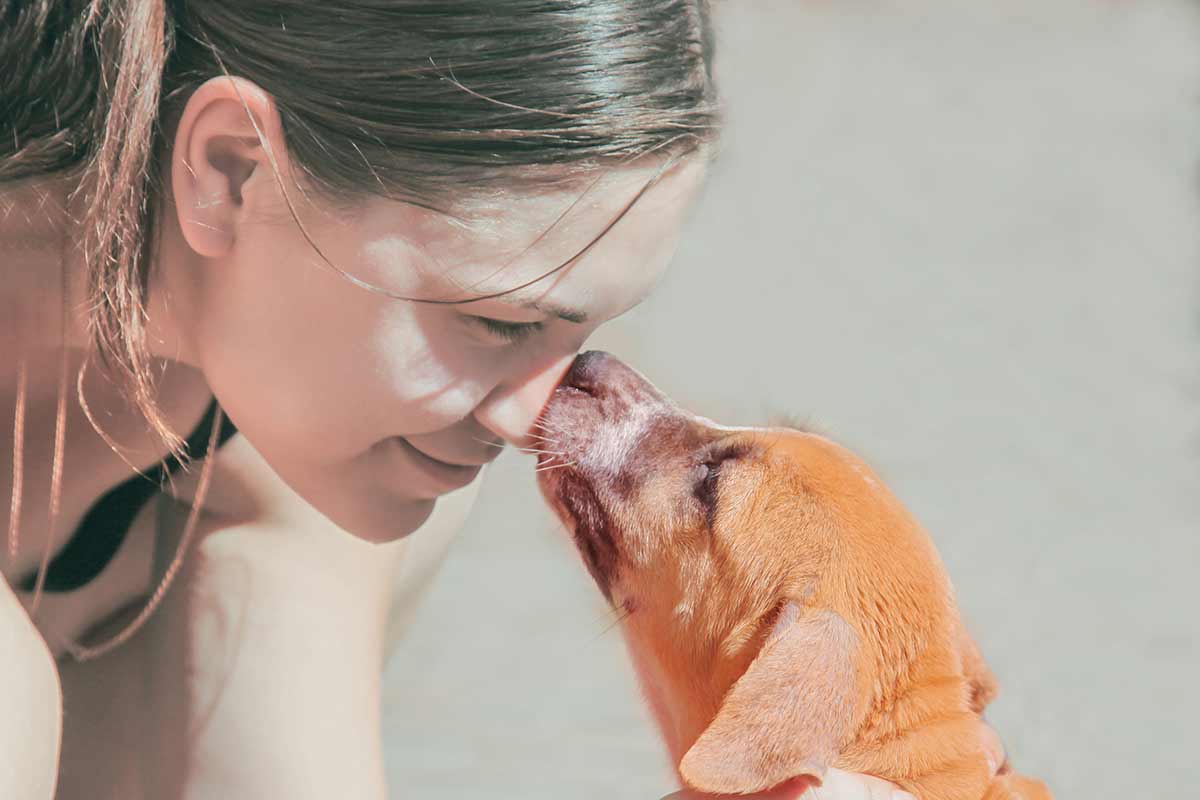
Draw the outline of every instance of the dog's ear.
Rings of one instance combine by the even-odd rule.
[[[680,774],[689,787],[708,793],[742,794],[766,790],[796,777],[813,784],[819,786],[826,769],[838,753],[853,713],[857,635],[847,622],[833,611],[803,610],[796,603],[788,602],[755,660],[727,694],[714,719],[680,761]]]

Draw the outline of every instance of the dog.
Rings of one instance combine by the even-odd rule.
[[[862,460],[825,438],[793,428],[752,429],[723,427],[678,408],[639,373],[605,352],[587,352],[576,358],[537,420],[540,491],[570,532],[592,579],[615,610],[649,706],[683,785],[706,794],[748,794],[786,785],[801,790],[818,785],[828,767],[879,776],[924,800],[1051,800],[1046,785],[989,762],[981,713],[997,692],[997,683],[959,617],[948,578],[928,535]]]

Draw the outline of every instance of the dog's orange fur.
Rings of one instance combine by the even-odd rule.
[[[981,713],[996,692],[996,682],[960,619],[947,576],[929,537],[865,463],[843,448],[819,436],[790,429],[724,432],[690,416],[661,436],[650,430],[643,445],[653,454],[638,469],[636,490],[609,491],[596,480],[590,488],[603,512],[589,512],[590,525],[606,525],[618,556],[598,577],[614,605],[627,612],[621,625],[646,695],[684,785],[703,792],[747,795],[796,779],[817,785],[827,767],[880,776],[925,800],[1050,800],[1045,785],[988,764]],[[733,455],[722,462],[715,514],[705,515],[692,496],[695,458],[688,451],[698,441],[715,441]],[[583,522],[563,500],[570,477],[550,469],[542,477],[544,492],[579,539]],[[571,457],[572,443],[550,424],[551,449]]]

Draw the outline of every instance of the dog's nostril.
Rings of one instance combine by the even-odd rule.
[[[584,393],[590,396],[595,397],[599,395],[599,388],[602,381],[605,367],[613,359],[608,354],[600,351],[590,351],[578,355],[562,379],[561,385]]]
[[[590,387],[578,385],[573,383],[568,383],[564,382],[560,387],[560,390],[565,392],[583,394],[591,397],[595,396],[594,393]]]

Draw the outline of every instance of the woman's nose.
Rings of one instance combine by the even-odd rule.
[[[529,446],[533,440],[530,430],[557,385],[575,358],[574,352],[555,361],[518,381],[500,384],[475,408],[474,415],[479,423],[498,436],[516,446]]]

